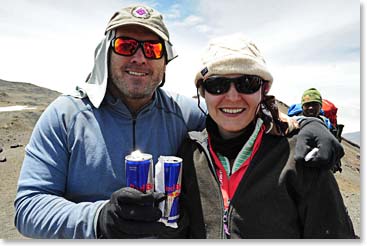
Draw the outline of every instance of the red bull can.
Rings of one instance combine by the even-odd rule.
[[[153,192],[154,188],[153,170],[153,166],[152,155],[139,152],[141,151],[135,151],[125,157],[125,163],[126,185],[127,187],[131,187],[141,191],[145,193],[149,192]]]
[[[164,209],[163,218],[167,220],[168,223],[173,223],[178,221],[179,215],[179,196],[181,192],[181,187],[182,165],[182,159],[178,157],[170,156],[163,157],[164,169],[164,184],[165,192],[167,196],[166,204]]]

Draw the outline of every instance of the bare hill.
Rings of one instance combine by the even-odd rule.
[[[46,106],[57,97],[60,93],[27,83],[18,83],[0,80],[0,107],[6,106],[23,105],[35,107],[35,109],[9,112],[0,112],[0,160],[6,158],[6,161],[0,162],[0,192],[1,196],[0,203],[0,238],[5,239],[26,239],[19,234],[14,226],[14,213],[13,202],[15,197],[17,181],[24,156],[24,147],[28,143],[33,127]],[[343,172],[335,175],[343,195],[345,203],[351,216],[357,235],[360,235],[360,175],[359,171],[360,163],[360,152],[359,147],[352,145],[346,141],[342,141],[346,153],[342,160]],[[281,111],[286,113],[287,109],[287,105],[281,102],[277,103]]]
[[[61,93],[51,90],[28,83],[18,82],[13,82],[5,81],[0,79],[0,107],[5,106],[22,105],[26,105],[34,107],[34,106],[39,107],[44,107],[48,105],[48,103],[58,96]]]
[[[61,94],[55,91],[33,85],[28,83],[12,82],[0,80],[0,107],[9,106],[22,105],[34,107],[35,109],[29,110],[5,112],[0,112],[0,160],[4,160],[0,164],[0,192],[1,196],[0,203],[0,238],[7,239],[21,239],[25,238],[19,234],[14,226],[14,215],[13,202],[15,197],[19,173],[24,156],[24,147],[28,142],[33,128],[36,122],[48,104]]]

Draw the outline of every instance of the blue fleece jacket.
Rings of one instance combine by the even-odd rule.
[[[205,124],[205,116],[198,108],[195,100],[166,92],[159,88],[155,93],[153,101],[142,109],[137,115],[132,115],[125,105],[107,94],[100,107],[96,108],[92,105],[88,98],[80,99],[69,96],[60,96],[46,109],[35,126],[29,143],[26,147],[26,152],[18,183],[18,189],[14,205],[16,210],[15,223],[18,230],[25,236],[35,238],[95,238],[96,234],[95,230],[98,212],[113,192],[125,186],[126,182],[124,172],[124,158],[134,150],[138,149],[142,152],[152,154],[155,164],[160,155],[176,155],[182,141],[189,131],[203,129]]]

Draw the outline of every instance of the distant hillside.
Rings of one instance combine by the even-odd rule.
[[[360,141],[361,139],[360,132],[351,132],[353,133],[348,133],[342,134],[342,137],[347,140],[351,142],[356,144],[356,145],[360,146]]]
[[[29,83],[15,82],[11,82],[0,79],[0,107],[5,106],[10,106],[21,105],[45,107],[49,104],[49,102],[56,98],[60,93],[52,90],[34,85]]]
[[[32,130],[36,122],[46,107],[56,98],[61,94],[55,91],[28,83],[4,81],[0,79],[0,107],[22,105],[36,108],[33,110],[29,110],[5,112],[0,112],[0,146],[18,142],[25,143],[28,141],[28,136]]]

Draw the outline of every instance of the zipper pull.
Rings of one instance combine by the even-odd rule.
[[[228,214],[228,210],[225,210],[224,213],[223,218],[223,222],[226,223],[228,222],[228,216],[227,218]]]
[[[224,231],[227,237],[227,239],[230,234],[228,226],[228,209],[224,211],[223,219]]]

